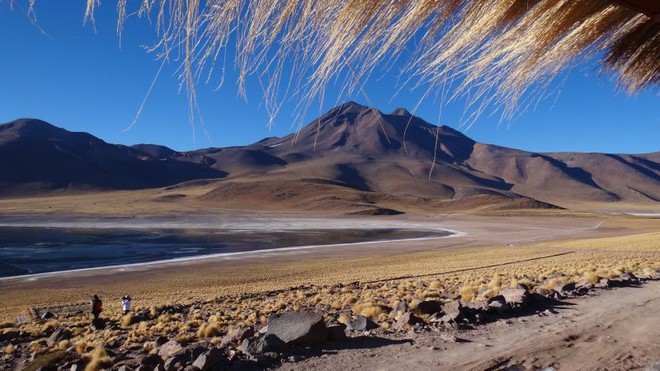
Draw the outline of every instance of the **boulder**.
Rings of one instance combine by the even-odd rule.
[[[152,369],[158,366],[159,365],[163,364],[163,361],[161,357],[155,354],[151,354],[145,356],[141,358],[139,362],[140,366],[143,366],[148,367]]]
[[[611,282],[609,279],[605,278],[601,278],[598,283],[595,284],[594,287],[599,288],[606,288],[611,287]]]
[[[517,307],[526,305],[529,299],[529,291],[524,288],[508,288],[501,291],[500,295],[504,297],[505,301],[512,306]]]
[[[245,354],[252,356],[257,356],[265,353],[272,352],[279,353],[286,352],[288,348],[285,342],[277,337],[278,336],[271,334],[266,335],[266,336],[258,338],[249,338],[244,340],[242,344],[242,349]]]
[[[56,344],[63,340],[69,339],[71,337],[71,333],[68,329],[62,328],[57,328],[50,336],[47,341],[47,343],[48,347],[52,347]]]
[[[442,306],[442,309],[445,314],[443,317],[443,322],[454,322],[456,323],[460,321],[464,318],[465,309],[459,300],[455,300]]]
[[[424,321],[417,317],[413,313],[407,312],[400,316],[396,323],[393,325],[393,329],[398,330],[406,330],[415,325],[419,323],[424,323]]]
[[[415,308],[418,314],[422,314],[431,315],[441,311],[442,310],[440,301],[431,300],[427,300],[421,302],[417,304],[416,308]]]
[[[560,294],[569,294],[573,292],[576,288],[576,283],[572,282],[568,282],[570,283],[563,284],[558,286],[554,288],[555,291]]]
[[[281,314],[271,315],[268,320],[268,330],[266,335],[274,335],[283,341],[288,344],[304,344],[321,343],[327,340],[328,332],[321,313],[308,311],[300,312],[286,312]]]
[[[211,348],[199,356],[197,358],[193,363],[192,366],[200,370],[205,371],[210,370],[221,363],[226,360],[225,355],[223,350],[218,348]]]
[[[180,343],[175,340],[171,340],[161,345],[159,349],[158,354],[161,358],[165,359],[169,358],[182,350],[182,347]]]
[[[233,343],[240,344],[244,340],[255,335],[254,329],[251,327],[244,327],[233,331],[225,336],[222,341],[220,345],[221,348],[224,348],[228,346]]]
[[[488,307],[490,311],[493,311],[498,314],[502,314],[511,308],[509,304],[506,301],[506,300],[503,295],[498,295],[488,300]]]
[[[51,312],[49,311],[47,311],[40,315],[41,320],[42,319],[50,319],[55,317],[55,315]]]
[[[340,325],[331,325],[327,327],[328,329],[328,340],[338,341],[342,341],[347,339],[346,332],[345,333],[346,326],[344,325],[338,324]]]
[[[408,311],[408,305],[406,301],[407,300],[400,300],[394,308],[398,313],[404,313]]]
[[[620,281],[627,284],[635,283],[639,282],[639,280],[633,273],[625,272],[627,273],[622,273],[619,278]]]
[[[366,331],[380,327],[376,323],[365,317],[361,315],[359,315],[354,318],[348,320],[345,324],[347,330],[352,331]]]

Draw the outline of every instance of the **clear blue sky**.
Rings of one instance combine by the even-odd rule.
[[[249,81],[247,102],[238,96],[233,72],[230,67],[223,88],[215,91],[215,83],[198,86],[200,109],[206,124],[207,136],[197,127],[195,140],[188,119],[188,103],[184,92],[180,92],[175,63],[166,66],[156,83],[139,120],[131,130],[123,132],[133,119],[160,65],[153,55],[146,52],[143,46],[155,43],[154,28],[144,20],[131,18],[125,26],[121,49],[116,31],[116,13],[114,1],[104,1],[96,16],[96,32],[90,24],[83,26],[84,1],[37,1],[36,12],[39,27],[34,26],[26,16],[27,0],[16,0],[14,9],[10,11],[7,1],[0,1],[0,123],[23,117],[39,118],[68,130],[88,132],[108,142],[124,144],[157,143],[179,150],[249,144],[268,136],[282,136],[294,130],[293,103],[286,103],[276,118],[272,130],[267,125],[268,117],[257,81],[253,79]],[[550,98],[511,121],[500,123],[499,116],[485,114],[465,133],[477,141],[538,152],[561,151],[636,153],[660,151],[660,97],[652,90],[632,97],[618,91],[608,78],[599,76],[595,65],[583,67],[568,74],[557,97]],[[311,108],[302,121],[307,123],[340,101],[354,100],[363,104],[370,104],[386,113],[398,107],[413,108],[422,92],[406,92],[394,98],[397,76],[386,75],[369,81],[364,86],[369,99],[363,96],[337,97],[335,87],[330,85],[325,105]],[[415,113],[429,122],[459,128],[464,111],[460,103],[442,107],[430,98]]]

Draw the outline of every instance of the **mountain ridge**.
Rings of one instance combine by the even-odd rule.
[[[35,119],[20,119],[0,126],[0,185],[0,194],[27,184],[39,184],[42,191],[63,188],[135,189],[161,187],[198,179],[223,179],[228,182],[244,182],[268,179],[286,182],[298,179],[326,179],[359,191],[398,196],[456,200],[481,195],[495,195],[511,199],[525,197],[546,203],[560,205],[575,201],[603,203],[622,201],[635,203],[656,204],[660,199],[660,152],[645,154],[615,154],[560,152],[536,153],[477,142],[449,126],[435,126],[401,108],[387,113],[349,101],[330,110],[295,133],[282,137],[265,138],[250,145],[179,152],[164,146],[149,144],[126,146],[109,144],[87,133],[72,133]],[[11,157],[22,160],[12,165]]]

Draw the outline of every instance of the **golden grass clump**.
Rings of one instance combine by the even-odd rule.
[[[0,321],[0,329],[11,328],[15,326],[15,323],[12,321]]]
[[[10,343],[10,344],[7,345],[4,350],[4,353],[8,355],[12,355],[15,351],[15,349],[14,345]]]
[[[383,308],[379,305],[375,304],[371,302],[363,302],[355,305],[352,309],[353,312],[368,318],[376,318],[383,313]]]
[[[122,317],[120,325],[123,327],[128,327],[135,323],[135,318],[133,314],[132,313],[128,313],[128,314]]]
[[[96,371],[104,369],[112,366],[112,361],[108,356],[103,346],[99,345],[93,351],[89,358],[89,362],[85,368],[85,371]]]

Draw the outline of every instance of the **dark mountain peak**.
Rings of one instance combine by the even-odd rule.
[[[0,132],[11,131],[20,136],[48,136],[53,134],[66,132],[65,130],[52,125],[42,120],[30,118],[22,118],[0,125]]]
[[[400,116],[409,117],[413,115],[406,109],[402,107],[400,107],[391,112],[390,115],[396,116]]]

